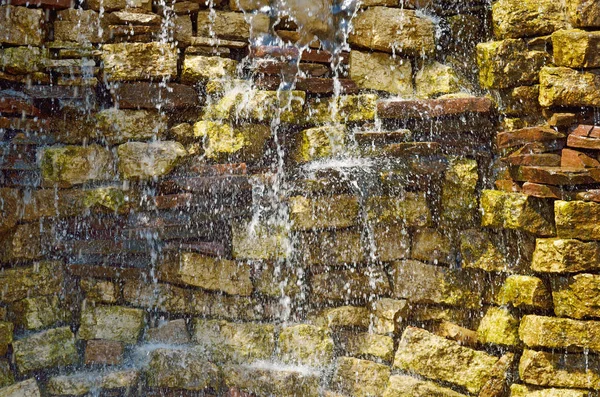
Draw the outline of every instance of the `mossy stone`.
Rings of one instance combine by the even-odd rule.
[[[497,307],[490,307],[486,312],[485,316],[482,318],[477,331],[478,340],[483,343],[487,343],[505,346],[516,346],[519,342],[519,337],[518,333],[519,321],[507,308]]]
[[[295,364],[300,364],[312,366],[327,366],[333,359],[334,343],[329,331],[326,329],[307,324],[299,324],[283,328],[280,333],[278,345],[279,351],[279,356],[283,362]]]

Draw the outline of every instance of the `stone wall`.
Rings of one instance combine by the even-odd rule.
[[[596,317],[597,208],[594,107],[598,108],[594,26],[600,26],[598,1],[537,2],[363,0],[344,38],[348,12],[329,2],[289,2],[286,8],[261,0],[151,2],[146,0],[16,1],[0,6],[0,246],[0,396],[142,395],[147,396],[591,396],[600,386],[595,353],[600,345]]]

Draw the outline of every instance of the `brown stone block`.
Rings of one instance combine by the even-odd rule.
[[[173,83],[162,84],[147,82],[135,82],[133,83],[122,83],[117,86],[112,88],[111,93],[119,108],[126,109],[155,109],[160,104],[163,109],[171,110],[201,106],[198,94],[192,87],[185,85]]]
[[[563,149],[561,157],[561,167],[584,168],[600,168],[600,162],[597,160],[582,152],[577,151],[569,149]]]
[[[584,169],[578,168],[556,167],[526,166],[512,167],[510,171],[513,179],[517,181],[524,181],[543,184],[554,185],[576,185],[591,184],[600,182],[600,169]]]
[[[541,198],[562,199],[566,199],[570,195],[559,187],[555,186],[535,183],[529,182],[525,182],[522,187],[522,193],[527,195]]]
[[[600,139],[592,137],[586,136],[581,136],[570,134],[567,139],[567,146],[571,147],[587,149],[591,149],[600,150]]]
[[[84,360],[86,365],[102,364],[105,365],[117,365],[122,363],[123,359],[123,352],[124,348],[122,342],[105,340],[89,340],[86,345]]]
[[[490,113],[493,109],[493,102],[488,98],[481,98],[473,97],[471,98],[437,99],[431,100],[387,100],[378,102],[378,116],[382,118],[399,119],[424,119],[447,116],[454,116],[471,113]]]
[[[502,132],[497,135],[496,142],[498,148],[504,148],[524,145],[528,143],[554,141],[564,139],[565,135],[554,130],[554,129],[544,126],[537,126],[535,127],[529,127],[518,130],[507,132]]]

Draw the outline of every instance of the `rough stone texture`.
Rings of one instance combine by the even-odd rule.
[[[455,262],[454,248],[449,236],[438,230],[429,228],[417,230],[413,236],[413,240],[411,252],[411,258],[422,261],[431,262],[435,264],[442,263],[447,264],[451,264]]]
[[[332,98],[315,100],[309,101],[306,107],[306,111],[303,118],[303,122],[307,124],[333,124],[374,120],[377,107],[377,96],[372,94],[360,94],[358,95],[343,95]]]
[[[124,9],[136,9],[134,8],[142,9],[148,11],[152,11],[152,2],[149,0],[89,0],[85,3],[89,8],[95,11],[99,11],[101,7],[107,12],[118,11]]]
[[[412,192],[408,192],[398,197],[386,196],[371,196],[367,201],[367,218],[374,224],[390,225],[391,224],[400,224],[406,226],[411,226],[422,227],[431,225],[431,213],[425,193],[420,192],[416,193]]]
[[[17,326],[30,330],[36,330],[50,327],[58,323],[69,319],[70,313],[64,309],[65,302],[60,300],[58,296],[44,296],[28,298],[15,302],[10,308],[10,316]]]
[[[119,296],[119,289],[118,285],[111,281],[95,279],[80,279],[80,287],[85,293],[86,300],[93,302],[116,303]]]
[[[353,21],[354,29],[349,38],[349,43],[360,47],[387,52],[398,52],[411,56],[418,56],[430,54],[435,50],[435,28],[431,21],[416,15],[415,11],[383,7],[370,7],[356,17]]]
[[[247,14],[232,12],[216,12],[216,15],[212,16],[206,11],[202,11],[198,13],[197,21],[198,23],[198,36],[211,37],[211,33],[217,37],[222,39],[233,40],[248,40],[251,36],[255,37],[263,33],[268,32],[269,26],[269,17],[263,14]]]
[[[24,45],[41,46],[45,37],[45,33],[43,25],[44,21],[44,14],[42,10],[30,9],[8,5],[4,5],[0,7],[0,43],[15,45]]]
[[[178,263],[174,263],[175,276],[183,283],[189,285],[202,288],[207,290],[220,291],[233,295],[241,295],[246,296],[250,295],[253,289],[252,283],[250,279],[250,265],[243,263],[239,263],[225,259],[220,259],[190,252],[185,252],[180,254]]]
[[[234,363],[268,359],[273,353],[275,347],[274,326],[270,324],[244,323],[230,323],[225,321],[193,319],[193,341],[198,344],[200,349],[208,354],[208,357],[218,362],[230,362]]]
[[[118,146],[117,151],[119,172],[123,178],[130,179],[146,179],[161,176],[169,173],[177,164],[179,160],[187,155],[187,152],[181,143],[173,141],[158,141],[149,143],[135,142],[129,142],[122,145]]]
[[[490,307],[481,321],[477,330],[478,340],[483,343],[488,343],[507,346],[516,346],[519,342],[518,327],[519,329],[519,321],[507,308]]]
[[[269,127],[265,125],[253,124],[247,124],[236,127],[218,122],[208,121],[199,121],[193,125],[193,138],[196,140],[202,140],[204,145],[205,155],[209,158],[218,161],[222,161],[231,158],[244,161],[258,161],[263,157],[265,143],[271,135],[271,131]],[[184,140],[188,140],[187,136]]]
[[[536,277],[520,275],[510,275],[504,282],[495,298],[495,303],[499,305],[509,305],[516,308],[529,309],[540,309],[545,310],[551,308],[552,304],[550,292],[546,287],[541,279]]]
[[[299,196],[294,196],[289,199],[290,219],[295,230],[304,230],[324,228],[341,228],[355,225],[358,221],[359,209],[358,201],[356,197],[348,196],[338,196],[311,198]]]
[[[12,343],[13,339],[13,335],[14,327],[13,323],[4,321],[0,321],[0,354],[5,355],[8,351],[8,346]]]
[[[394,355],[394,342],[392,338],[388,336],[362,332],[360,333],[350,332],[345,332],[340,335],[340,342],[341,346],[344,351],[344,355],[375,360],[378,361],[392,362]]]
[[[538,347],[549,348],[555,348],[579,351],[583,349],[588,349],[594,352],[600,352],[600,322],[594,321],[581,321],[562,318],[548,317],[533,315],[527,315],[522,318],[519,329],[519,335],[521,340],[529,347],[534,348]]]
[[[487,227],[504,228],[521,230],[542,236],[554,235],[554,226],[552,220],[552,209],[546,202],[518,193],[510,193],[492,190],[483,190],[480,203],[482,211],[482,226]]]
[[[333,387],[341,392],[357,397],[370,397],[381,396],[385,390],[390,376],[390,367],[370,361],[347,357],[340,357],[337,361],[336,369],[332,381]]]
[[[454,227],[464,228],[467,225],[473,223],[478,207],[478,199],[476,189],[477,183],[479,179],[478,170],[478,165],[476,160],[456,158],[451,158],[450,163],[444,177],[444,182],[442,186],[442,210],[441,217],[444,222]]]
[[[558,66],[563,66],[573,68],[589,68],[600,67],[600,32],[587,32],[583,30],[574,29],[572,30],[562,30],[555,32],[552,36],[554,63]]]
[[[311,289],[314,294],[312,298],[313,302],[327,303],[336,302],[360,302],[369,300],[374,296],[389,295],[390,291],[389,281],[383,269],[377,266],[371,266],[367,269],[340,269],[332,270],[315,274],[310,278]]]
[[[546,35],[568,26],[565,15],[565,11],[561,3],[550,0],[527,0],[523,1],[515,0],[500,0],[495,2],[492,8],[492,14],[495,36],[499,38],[514,38]]]
[[[334,308],[327,309],[320,313],[311,320],[316,326],[322,326],[332,328],[348,327],[367,328],[370,324],[370,313],[366,308],[353,306],[343,306]]]
[[[343,153],[347,134],[345,126],[341,125],[339,126],[326,126],[307,129],[302,131],[298,140],[298,146],[293,156],[297,162],[307,162],[315,160],[334,156]]]
[[[123,143],[132,140],[147,140],[164,137],[167,129],[167,125],[165,117],[153,112],[145,110],[124,110],[113,108],[103,110],[96,114],[96,126],[100,135],[108,144],[113,145]]]
[[[260,222],[256,225],[242,222],[234,222],[232,226],[232,249],[233,257],[237,259],[253,259],[258,260],[262,259],[269,260],[286,258],[288,252],[289,242],[285,229],[276,225],[266,222],[264,223]]]
[[[495,41],[477,44],[477,60],[479,68],[479,82],[483,88],[507,88],[535,84],[538,80],[538,74],[540,70],[549,60],[549,56],[546,52],[540,51],[531,51],[527,49],[526,42],[521,39],[508,39],[501,41]]]
[[[569,201],[571,202],[556,200],[554,206],[557,231],[558,237],[565,238],[575,238],[583,240],[600,240],[600,203],[577,201]]]
[[[15,384],[15,377],[14,375],[8,359],[2,359],[0,362],[0,388],[10,385]],[[0,389],[0,395],[4,396],[4,395]]]
[[[307,324],[300,324],[283,328],[279,334],[279,339],[278,346],[280,359],[285,363],[306,365],[313,366],[327,366],[333,359],[334,343],[328,330]]]
[[[78,353],[75,344],[75,336],[68,327],[64,327],[49,330],[38,333],[13,342],[14,360],[19,372],[22,374],[37,370],[59,366],[65,366],[76,363],[79,359]]]
[[[47,384],[47,390],[50,395],[57,396],[71,396],[86,395],[99,389],[107,393],[113,392],[114,393],[135,388],[139,378],[139,372],[135,370],[123,370],[121,371],[108,372],[100,374],[77,373],[72,375],[63,375],[50,378]]]
[[[61,262],[45,261],[37,263],[33,266],[19,267],[11,269],[4,269],[0,274],[0,300],[4,303],[9,303],[24,299],[30,295],[31,291],[35,290],[37,295],[48,295],[57,294],[62,290],[64,276]]]
[[[35,379],[31,378],[13,385],[5,387],[0,389],[0,396],[5,397],[41,397],[41,394],[39,388]]]
[[[334,231],[327,230],[319,231],[302,232],[294,236],[295,240],[295,249],[299,259],[303,262],[310,265],[319,264],[329,265],[350,264],[356,264],[364,262],[367,256],[363,245],[361,233],[354,229],[339,229]],[[321,280],[327,276],[322,276]]]
[[[319,384],[319,373],[304,369],[287,368],[275,369],[269,366],[262,366],[258,363],[251,366],[244,365],[236,366],[226,366],[223,370],[223,376],[225,384],[230,387],[235,387],[249,393],[253,393],[259,395],[269,395],[285,397],[318,397],[320,389]],[[244,396],[247,394],[239,394],[238,395]]]
[[[556,273],[572,273],[597,270],[600,265],[600,245],[596,242],[586,242],[575,239],[549,238],[551,239],[537,239],[531,266],[532,270],[539,272]]]
[[[178,319],[159,324],[158,327],[150,328],[145,332],[144,340],[153,343],[180,344],[191,344],[191,337],[187,329],[186,320],[184,319]]]
[[[545,352],[526,349],[521,357],[519,365],[519,377],[525,382],[534,385],[549,387],[587,388],[596,390],[600,388],[600,373],[597,369],[600,362],[594,355],[585,356],[580,354],[570,354]]]
[[[552,294],[554,305],[554,311],[557,316],[581,319],[587,317],[600,317],[600,276],[592,274],[579,274],[571,277],[553,279]]]
[[[394,375],[390,377],[389,383],[382,397],[466,397],[466,395],[456,392],[451,389],[443,387],[433,382],[419,379],[410,376],[402,375]]]
[[[90,181],[96,181],[109,180],[114,178],[114,159],[110,150],[95,144],[87,146],[57,146],[44,149],[42,153],[40,166],[42,171],[42,177],[49,183],[57,183],[61,185],[68,186],[84,183]]]
[[[380,334],[388,334],[395,333],[397,324],[401,322],[403,318],[407,318],[409,313],[409,308],[406,300],[398,300],[387,298],[383,298],[378,300],[377,300],[372,304],[373,322],[373,332]]]
[[[492,377],[495,366],[499,359],[486,353],[461,346],[457,343],[435,335],[419,328],[409,327],[404,332],[396,353],[393,368],[413,372],[428,378],[449,382],[465,387],[470,393],[478,393]]]
[[[219,367],[207,361],[205,356],[202,351],[195,349],[174,349],[160,348],[150,352],[150,360],[146,372],[147,382],[150,387],[164,387],[182,390],[199,391],[209,388],[218,389],[220,385]]]
[[[94,307],[88,305],[81,311],[81,317],[80,326],[77,337],[84,340],[97,339],[103,339],[123,342],[133,344],[137,342],[144,326],[145,318],[145,314],[143,310],[117,306],[98,306]]]
[[[395,298],[404,299],[414,303],[441,304],[456,306],[462,306],[470,308],[478,308],[481,297],[479,290],[476,286],[476,280],[462,272],[412,260],[406,260],[393,263],[392,275],[393,294]]]
[[[37,47],[28,47],[20,46],[18,47],[9,47],[0,50],[0,70],[13,74],[28,74],[42,71],[44,68],[44,64],[49,55],[47,50]]]
[[[190,306],[190,295],[188,290],[164,283],[150,283],[142,285],[133,281],[125,284],[122,288],[123,298],[125,302],[131,305],[143,308],[156,310],[164,312],[181,313],[187,313],[191,311]]]
[[[68,9],[57,12],[57,19],[54,23],[54,39],[57,41],[70,41],[84,44],[97,43],[102,43],[106,38],[107,30],[102,31],[107,27],[102,24],[98,13],[92,10],[74,9]]]
[[[209,80],[222,79],[232,79],[236,77],[236,70],[238,65],[237,61],[228,58],[216,57],[210,57],[198,55],[187,55],[184,59],[183,68],[181,77],[182,81],[188,83],[205,82]]]
[[[410,61],[400,59],[395,59],[390,55],[382,53],[370,53],[354,50],[350,52],[350,78],[361,88],[389,92],[404,97],[413,97],[412,68]]]
[[[509,259],[504,246],[496,241],[493,241],[490,235],[481,229],[469,229],[461,232],[460,239],[460,257],[463,268],[470,268],[479,269],[490,272],[492,271],[503,272],[510,271],[517,264]]]
[[[568,389],[546,388],[542,388],[544,389],[518,384],[513,384],[510,388],[511,393],[511,397],[587,397],[591,396],[591,392],[583,390]]]
[[[419,70],[415,76],[415,88],[417,97],[422,98],[431,98],[443,95],[456,93],[460,91],[464,88],[466,83],[456,72],[451,66],[445,65],[438,62],[427,63]]]
[[[591,106],[596,107],[600,106],[600,99],[596,94],[600,88],[600,75],[589,72],[582,72],[568,68],[562,67],[545,67],[541,69],[539,76],[540,82],[540,94],[539,101],[541,105],[546,107],[553,106]]]
[[[177,50],[169,44],[153,42],[154,43],[128,43],[106,44],[103,47],[102,59],[104,64],[104,72],[108,81],[129,81],[151,79],[166,79],[177,75]]]
[[[84,363],[87,365],[117,365],[122,363],[124,358],[124,347],[122,342],[103,340],[90,340],[86,342],[84,358]]]
[[[567,14],[571,23],[576,27],[600,27],[600,3],[596,0],[569,0],[566,2],[567,8]]]

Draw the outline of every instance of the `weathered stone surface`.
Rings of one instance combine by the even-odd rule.
[[[109,180],[114,178],[114,159],[110,150],[95,144],[87,146],[56,146],[43,149],[41,157],[41,162],[40,166],[44,180],[49,183],[57,183],[61,185],[68,186],[79,184],[90,181],[96,181]]]
[[[342,302],[346,303],[367,301],[374,297],[384,295],[389,295],[390,289],[388,278],[384,271],[380,267],[372,266],[366,269],[339,269],[313,274],[310,280],[311,290],[314,295],[310,298],[314,302],[328,303],[335,302]]]
[[[466,397],[465,395],[454,391],[451,389],[443,387],[433,382],[419,379],[405,375],[394,375],[390,377],[389,383],[382,397]]]
[[[103,31],[104,27],[98,13],[92,10],[74,9],[67,9],[57,12],[57,19],[54,23],[54,40],[59,41],[72,42],[76,42],[84,44],[97,43],[102,43],[106,38],[108,31]]]
[[[505,114],[509,116],[520,116],[529,114],[533,111],[537,112],[541,112],[541,108],[538,101],[539,93],[539,85],[534,85],[532,86],[520,86],[505,90],[501,90],[499,93],[499,101],[498,105],[500,110]]]
[[[379,361],[392,362],[394,354],[394,341],[390,336],[380,335],[372,333],[362,332],[357,333],[350,331],[346,331],[339,336],[340,344],[344,352],[344,355],[361,358],[372,359]]]
[[[238,64],[238,62],[232,59],[219,57],[217,56],[186,55],[184,59],[182,74],[182,81],[187,83],[206,82],[207,80],[226,79],[232,79],[236,77],[236,71]]]
[[[11,367],[8,359],[2,359],[0,362],[0,388],[1,388],[9,385],[13,385],[15,382],[15,377]],[[2,392],[0,389],[0,395],[5,396]]]
[[[45,34],[43,25],[44,21],[44,14],[42,10],[19,7],[8,5],[4,5],[0,7],[0,43],[16,45],[24,45],[41,46],[44,40]]]
[[[295,369],[294,367],[274,368],[271,366],[263,366],[259,362],[250,366],[246,365],[232,366],[226,366],[223,370],[223,376],[225,384],[230,387],[235,387],[249,393],[260,395],[269,395],[285,397],[295,397],[299,396],[314,397],[319,397],[319,386],[320,380],[319,373],[304,369]],[[246,394],[237,394],[240,396],[246,396]]]
[[[417,97],[422,98],[431,98],[443,95],[456,93],[466,88],[467,84],[465,80],[460,78],[456,71],[450,66],[437,62],[426,63],[415,75],[415,88]]]
[[[376,113],[377,102],[378,96],[371,94],[360,94],[358,95],[342,95],[327,99],[323,98],[322,99],[309,101],[305,107],[306,111],[303,117],[304,124],[334,124],[374,120]]]
[[[340,228],[352,226],[358,222],[359,208],[357,197],[347,196],[341,196],[321,197],[311,198],[299,196],[290,197],[289,205],[290,211],[290,220],[295,230],[304,230],[324,228]]]
[[[38,224],[22,224],[17,226],[10,231],[4,234],[0,239],[0,261],[5,262],[33,260],[43,257],[45,251],[42,245],[43,235]]]
[[[450,163],[446,172],[442,188],[442,211],[441,216],[443,221],[454,227],[464,228],[467,225],[472,223],[477,214],[478,204],[478,199],[476,189],[477,183],[479,179],[478,172],[478,165],[476,160],[460,158],[451,158]]]
[[[162,312],[181,313],[187,313],[191,311],[190,306],[190,291],[170,284],[162,283],[149,283],[142,285],[134,281],[126,282],[122,288],[123,298],[128,304],[138,307],[157,310]],[[165,275],[161,272],[158,279],[163,279]]]
[[[387,298],[383,298],[376,301],[372,304],[373,326],[373,332],[380,334],[387,334],[394,333],[396,330],[397,324],[401,322],[403,318],[407,318],[409,313],[409,308],[406,300],[398,300]]]
[[[160,348],[150,352],[150,360],[146,372],[148,386],[153,387],[163,387],[184,390],[197,391],[201,391],[208,388],[218,389],[220,385],[220,381],[219,370],[217,366],[207,361],[202,351],[197,349],[174,349]]]
[[[336,371],[333,376],[332,383],[333,387],[341,392],[357,397],[373,397],[382,395],[387,385],[390,375],[390,367],[370,361],[347,357],[340,357],[337,361]]]
[[[546,107],[555,106],[568,106],[572,107],[583,106],[589,106],[596,107],[600,106],[600,99],[596,94],[600,88],[600,75],[596,73],[579,71],[563,67],[543,67],[539,73],[540,85],[540,95],[539,100],[541,105]]]
[[[511,397],[586,397],[590,396],[590,392],[583,390],[568,389],[546,388],[538,388],[525,385],[518,384],[514,384],[510,386]]]
[[[112,281],[88,278],[89,279],[80,279],[80,287],[85,294],[86,300],[93,302],[116,303],[119,296],[119,286]]]
[[[492,377],[495,366],[499,359],[486,353],[461,346],[457,343],[435,335],[419,328],[409,327],[404,331],[396,353],[393,369],[407,370],[429,378],[453,383],[465,387],[470,393],[478,393]]]
[[[600,245],[595,242],[586,242],[575,239],[569,239],[554,238],[550,239],[537,239],[531,267],[535,271],[539,272],[558,273],[566,273],[597,270],[600,265]]]
[[[41,397],[41,394],[39,388],[35,379],[33,378],[0,389],[0,396],[5,397]]]
[[[554,311],[557,316],[564,316],[579,319],[587,317],[600,317],[600,276],[592,274],[580,274],[570,277],[553,279],[552,294],[554,305]]]
[[[117,11],[123,9],[136,9],[134,8],[143,9],[147,11],[152,11],[152,2],[149,0],[89,0],[85,3],[89,8],[95,11],[100,11],[101,7],[105,12]]]
[[[61,262],[45,261],[39,262],[32,266],[4,269],[0,274],[0,300],[4,303],[11,303],[28,297],[34,289],[37,295],[48,295],[57,294],[62,290],[64,276]]]
[[[439,230],[430,228],[424,228],[416,231],[413,236],[413,240],[411,252],[411,258],[422,261],[429,262],[436,264],[440,263],[451,264],[455,262],[455,257],[454,248],[448,235],[444,234]]]
[[[415,193],[411,192],[407,192],[401,196],[396,197],[388,196],[371,196],[367,201],[367,215],[369,220],[374,224],[381,224],[385,225],[396,224],[400,224],[406,226],[413,226],[420,227],[429,226],[431,222],[431,212],[424,192]]]
[[[490,307],[481,321],[477,331],[478,340],[484,343],[488,343],[507,346],[516,346],[519,342],[519,337],[518,333],[519,321],[508,309],[497,307]]]
[[[312,323],[318,326],[333,328],[349,327],[366,328],[370,326],[370,313],[366,308],[353,306],[343,306],[334,308],[327,309],[312,318]]]
[[[146,179],[161,176],[169,173],[177,164],[179,160],[187,155],[187,152],[181,143],[173,141],[158,141],[149,143],[135,142],[129,142],[118,146],[117,150],[119,174],[126,179]]]
[[[480,229],[469,229],[461,232],[460,239],[460,256],[463,268],[468,268],[481,269],[487,271],[505,272],[511,270],[516,264],[508,258],[504,245],[498,243],[497,239],[492,239],[492,236]]]
[[[84,363],[87,365],[117,365],[123,363],[124,353],[124,347],[122,342],[103,340],[89,340],[86,344],[84,359]]]
[[[600,27],[600,17],[599,4],[598,0],[569,0],[566,2],[567,10],[567,14],[571,23],[576,27]]]
[[[578,354],[565,354],[561,352],[552,353],[525,349],[521,358],[519,365],[519,376],[521,380],[527,383],[540,386],[600,389],[600,373],[597,369],[600,362],[596,356],[592,355],[586,356]],[[567,394],[559,394],[561,397]]]
[[[187,328],[187,324],[185,319],[178,319],[176,320],[168,321],[160,324],[156,327],[150,328],[145,332],[144,340],[151,343],[181,344],[191,344],[191,337]]]
[[[532,1],[504,0],[499,0],[492,6],[492,14],[495,36],[499,38],[514,38],[546,35],[568,26],[562,4],[550,0]]]
[[[50,395],[57,396],[75,396],[86,395],[97,390],[116,393],[136,388],[139,378],[139,372],[136,370],[123,370],[98,374],[90,373],[78,373],[71,375],[63,375],[50,378],[47,384],[47,390]]]
[[[48,51],[42,48],[36,47],[30,47],[20,46],[18,47],[11,47],[0,49],[0,70],[12,74],[28,74],[43,71],[45,62],[49,55]]]
[[[338,126],[326,126],[307,129],[302,131],[298,139],[298,144],[294,154],[295,160],[299,162],[306,162],[329,157],[341,154],[345,150],[346,132],[345,126],[340,125]]]
[[[375,248],[375,252],[374,253],[381,262],[388,262],[408,258],[410,254],[410,236],[407,228],[403,225],[390,225],[383,224],[373,227],[373,240]]]
[[[276,225],[266,222],[265,223],[259,222],[258,224],[239,222],[233,222],[232,227],[232,245],[233,257],[237,259],[273,259],[284,258],[288,255],[289,241],[285,229],[281,226]]]
[[[554,225],[552,221],[552,209],[547,202],[530,197],[520,193],[510,193],[492,190],[483,190],[480,203],[482,211],[482,226],[487,227],[504,228],[521,230],[542,236],[554,235]]]
[[[100,135],[108,144],[113,145],[123,143],[132,140],[147,140],[164,137],[167,129],[166,119],[162,116],[156,113],[145,110],[124,110],[112,108],[100,111],[96,116],[97,121],[96,126]]]
[[[539,347],[565,349],[578,351],[577,350],[589,349],[594,352],[600,352],[600,322],[596,321],[581,321],[564,318],[547,317],[534,315],[527,315],[522,318],[519,329],[519,334],[520,338],[528,347],[533,348]]]
[[[552,36],[554,63],[558,66],[563,66],[573,68],[589,68],[600,67],[600,32],[589,32],[577,29],[571,30],[562,30],[555,32]]]
[[[256,360],[264,360],[270,357],[273,353],[275,346],[274,326],[270,324],[244,323],[230,323],[225,321],[213,320],[193,319],[193,341],[198,344],[200,349],[208,354],[208,357],[218,362],[248,362]]]
[[[13,340],[13,335],[14,327],[13,323],[4,321],[0,321],[0,355],[6,355],[9,346]]]
[[[182,140],[187,141],[191,138],[195,140],[202,140],[206,156],[211,159],[218,161],[229,160],[233,159],[243,161],[258,161],[264,156],[264,147],[267,140],[271,135],[271,131],[269,127],[265,125],[255,124],[245,124],[234,128],[232,125],[213,121],[202,120],[194,124],[193,129],[193,135],[190,137],[186,137]]]
[[[328,330],[307,324],[299,324],[283,328],[280,332],[278,346],[280,359],[285,363],[306,365],[313,366],[327,366],[333,359],[334,343]]]
[[[370,53],[354,50],[350,52],[350,76],[360,88],[376,90],[389,92],[404,97],[410,97],[413,95],[412,68],[410,61],[392,58],[390,55],[382,53]]]
[[[414,11],[384,7],[370,7],[356,17],[353,21],[353,31],[349,38],[349,43],[360,47],[387,52],[399,52],[411,56],[418,56],[430,54],[435,50],[435,28],[431,21],[416,15]]]
[[[133,344],[137,342],[144,326],[145,320],[145,314],[143,310],[117,306],[100,306],[92,307],[88,304],[81,312],[80,326],[77,337],[84,340],[97,339],[103,339],[123,342]]]
[[[561,201],[559,200],[554,202],[556,224],[558,237],[565,238],[576,238],[584,240],[600,240],[600,203],[577,201]]]
[[[168,43],[163,43],[153,42],[151,43],[127,43],[107,44],[103,45],[102,59],[104,64],[104,72],[108,81],[127,81],[151,79],[166,79],[177,75],[177,50]]]
[[[197,21],[198,23],[198,30],[197,35],[207,37],[215,36],[222,39],[233,40],[248,40],[251,36],[255,37],[262,33],[268,32],[269,28],[269,17],[261,13],[255,14],[248,14],[232,12],[217,12],[213,15],[207,11],[202,11],[198,13]]]
[[[462,272],[412,260],[394,262],[392,270],[393,297],[406,299],[410,302],[442,304],[474,308],[479,307],[479,302],[481,297],[473,277]]]
[[[31,371],[59,366],[64,366],[76,363],[79,358],[75,343],[75,337],[68,326],[49,330],[38,333],[13,342],[14,360],[18,370],[22,374],[27,373]]]
[[[250,279],[250,266],[245,263],[239,263],[229,260],[216,258],[190,252],[181,252],[178,259],[168,266],[173,272],[177,280],[184,284],[202,288],[207,290],[220,291],[233,295],[241,295],[246,296],[250,295],[253,289],[252,283]]]
[[[309,265],[320,264],[327,265],[356,264],[365,262],[368,254],[363,246],[361,233],[357,230],[353,229],[339,229],[335,230],[329,230],[305,232],[300,233],[295,236],[295,248],[299,259],[303,262]]]
[[[496,143],[499,148],[504,148],[527,145],[533,151],[538,150],[545,152],[559,149],[563,147],[565,135],[553,129],[546,126],[536,126],[534,127],[528,127],[517,130],[502,132],[497,134]],[[547,142],[547,146],[543,145],[543,142]],[[560,141],[562,145],[558,144]],[[550,147],[550,149],[545,148]]]
[[[529,51],[524,40],[518,39],[508,39],[501,41],[495,41],[477,44],[477,60],[479,68],[479,79],[480,83],[483,88],[507,88],[535,84],[538,80],[538,74],[540,70],[549,60],[549,56],[546,52],[538,51]]]
[[[60,300],[58,296],[43,296],[27,298],[16,302],[10,306],[10,314],[11,318],[17,326],[30,330],[36,330],[50,327],[55,324],[69,319],[69,312],[64,309],[65,302]]]
[[[509,305],[516,308],[531,309],[541,309],[543,310],[551,308],[552,304],[550,293],[542,281],[542,280],[536,277],[520,275],[510,275],[504,282],[494,300],[497,305]]]
[[[199,95],[194,88],[183,84],[158,82],[134,82],[132,83],[122,83],[111,87],[111,96],[121,109],[146,109],[155,110],[159,107],[166,110],[192,109],[200,105]]]

